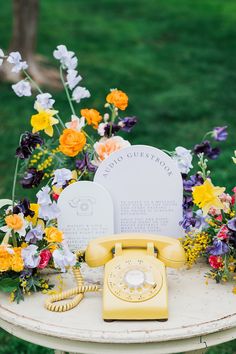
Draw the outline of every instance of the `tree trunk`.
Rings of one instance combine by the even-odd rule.
[[[31,75],[38,84],[56,88],[62,87],[59,83],[59,74],[53,68],[45,68],[40,66],[40,61],[47,61],[43,57],[35,56],[35,52],[37,40],[37,32],[39,12],[39,0],[13,0],[13,25],[12,38],[9,47],[9,52],[16,51],[20,52],[23,60],[26,60],[29,66],[28,70]],[[5,60],[0,69],[0,78],[5,81],[16,82],[22,78],[22,73],[12,73],[11,70],[12,66]]]

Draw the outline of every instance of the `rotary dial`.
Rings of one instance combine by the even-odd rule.
[[[146,261],[142,259],[127,259],[121,262],[114,262],[113,268],[110,273],[108,277],[108,285],[112,293],[116,296],[124,300],[134,302],[144,301],[149,299],[156,295],[160,289],[162,285],[162,277],[155,263]]]

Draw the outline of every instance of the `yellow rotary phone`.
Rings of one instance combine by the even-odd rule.
[[[120,234],[109,237],[98,238],[90,242],[85,252],[85,261],[91,267],[97,267],[105,265],[103,292],[103,319],[107,321],[116,320],[164,320],[168,319],[167,281],[165,267],[179,268],[185,264],[185,253],[179,241],[176,239],[164,236],[145,234]],[[78,287],[57,295],[55,295],[48,299],[45,305],[48,310],[55,311],[65,311],[74,307],[80,302],[83,297],[83,293],[90,291],[97,291],[102,290],[97,286],[85,286],[77,267],[75,271]],[[73,297],[71,296],[75,296],[72,301],[64,305],[59,305],[54,303]]]

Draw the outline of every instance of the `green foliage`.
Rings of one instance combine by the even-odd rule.
[[[200,0],[196,1],[180,0],[89,0],[59,0],[55,1],[41,0],[39,31],[37,52],[48,57],[57,44],[65,43],[71,50],[76,50],[79,58],[79,70],[84,79],[83,83],[89,88],[92,94],[91,99],[84,101],[83,106],[77,109],[89,107],[102,109],[106,93],[112,88],[117,87],[126,91],[130,99],[130,105],[127,111],[127,115],[136,114],[140,121],[128,138],[134,143],[150,144],[171,151],[179,144],[190,149],[208,131],[214,126],[229,125],[230,138],[223,145],[223,153],[217,162],[212,161],[208,164],[214,176],[213,184],[223,186],[227,184],[230,190],[235,184],[235,166],[232,162],[231,157],[235,148],[236,120],[236,102],[235,98],[236,88],[236,25],[236,2],[232,0]],[[33,98],[19,98],[15,96],[9,85],[0,83],[0,145],[1,149],[0,160],[2,173],[0,179],[0,198],[10,197],[14,162],[13,155],[22,131],[29,128],[29,119],[33,112]],[[0,337],[1,344],[0,353],[18,353],[22,354],[51,353],[52,351],[25,343],[1,332]],[[0,18],[0,47],[7,48],[11,33],[11,2],[2,0]],[[57,106],[64,120],[68,120],[69,114],[65,97],[63,92],[57,92]],[[235,341],[209,350],[209,353],[232,354],[236,349]],[[26,192],[19,187],[16,194],[20,197],[35,193]],[[50,57],[50,62],[53,66],[56,62]]]

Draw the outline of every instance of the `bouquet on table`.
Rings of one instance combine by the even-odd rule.
[[[53,53],[54,57],[60,62],[60,75],[71,112],[71,118],[67,123],[55,108],[55,101],[50,93],[43,93],[27,72],[27,64],[16,51],[5,55],[0,48],[0,66],[5,59],[11,64],[13,72],[22,72],[23,80],[11,86],[18,97],[32,96],[32,87],[38,91],[30,121],[32,131],[22,133],[16,152],[16,167],[14,176],[11,200],[0,200],[0,291],[10,292],[12,301],[20,301],[27,294],[38,291],[49,292],[53,285],[41,274],[42,270],[48,267],[57,269],[63,272],[76,264],[76,257],[69,249],[61,231],[57,227],[57,218],[60,212],[56,201],[64,188],[79,180],[92,180],[98,165],[112,153],[130,145],[128,141],[116,134],[120,132],[130,132],[137,122],[136,117],[121,117],[128,105],[128,97],[122,90],[114,89],[107,94],[105,106],[107,112],[103,115],[94,108],[82,108],[78,117],[75,106],[90,96],[90,92],[79,84],[82,79],[77,70],[77,57],[63,45],[59,45]],[[183,177],[184,197],[182,226],[186,231],[186,236],[182,241],[190,266],[201,256],[205,256],[210,266],[207,276],[213,278],[218,282],[234,278],[236,247],[235,189],[232,196],[225,193],[225,188],[214,187],[207,166],[207,159],[216,159],[220,152],[218,148],[213,148],[207,139],[190,150],[180,147],[169,153],[178,166]],[[17,199],[15,195],[17,178],[24,189],[37,188],[35,200]],[[227,127],[216,128],[208,134],[217,141],[227,140]],[[192,163],[194,159],[199,163],[195,174],[190,173],[193,167]]]
[[[134,117],[121,117],[128,105],[128,97],[123,91],[116,89],[111,90],[106,97],[105,107],[107,112],[103,115],[97,110],[93,108],[81,108],[79,118],[76,112],[76,105],[85,99],[90,97],[90,92],[80,84],[82,77],[78,74],[77,67],[78,60],[74,52],[70,51],[63,45],[59,45],[53,53],[60,64],[60,76],[68,101],[71,112],[71,119],[65,123],[55,107],[55,101],[49,93],[42,92],[27,71],[28,65],[23,61],[19,52],[13,52],[6,56],[0,48],[0,66],[5,59],[11,64],[13,72],[22,72],[23,80],[11,86],[17,97],[32,96],[32,87],[38,92],[30,120],[32,131],[26,131],[21,135],[16,152],[16,163],[11,200],[0,200],[0,291],[10,292],[12,300],[20,301],[27,294],[38,291],[48,292],[52,287],[48,280],[40,275],[40,271],[48,267],[58,269],[63,272],[69,267],[76,265],[76,257],[69,249],[61,231],[57,227],[57,218],[59,211],[57,200],[63,189],[70,184],[80,180],[92,180],[98,164],[113,152],[130,145],[128,141],[116,134],[120,132],[130,132],[138,120]],[[30,201],[25,198],[18,200],[15,195],[17,178],[24,189],[37,188],[35,201]]]

